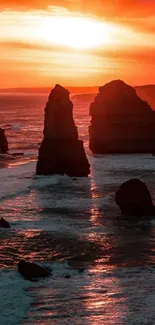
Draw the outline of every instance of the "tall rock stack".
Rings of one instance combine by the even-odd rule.
[[[45,108],[44,134],[44,138],[40,147],[38,160],[37,165],[36,173],[40,175],[65,174],[69,176],[78,177],[82,177],[87,176],[90,172],[90,167],[84,149],[82,141],[78,140],[78,132],[73,119],[73,105],[69,98],[69,93],[66,89],[59,85],[56,85],[52,90]]]
[[[120,80],[115,80],[99,88],[99,92],[90,106],[91,124],[89,130],[89,146],[92,152],[97,154],[112,153],[150,153],[155,152],[155,113],[151,108],[147,102],[142,100],[136,93],[135,89]]]
[[[0,153],[5,154],[7,153],[9,149],[8,146],[8,142],[6,137],[5,134],[4,130],[0,128]]]

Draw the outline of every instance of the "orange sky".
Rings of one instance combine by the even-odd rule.
[[[32,0],[7,0],[0,4],[0,44],[1,48],[0,61],[0,69],[1,73],[0,84],[0,88],[11,87],[51,86],[56,83],[60,83],[64,85],[101,85],[113,79],[121,79],[133,85],[155,83],[155,65],[154,61],[155,53],[155,0],[85,0],[81,1],[71,0],[46,0],[42,1]]]

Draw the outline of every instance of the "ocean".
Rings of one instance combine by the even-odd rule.
[[[2,157],[0,172],[0,216],[8,220],[11,225],[11,229],[0,229],[0,325],[114,325],[137,325],[144,324],[155,325],[155,235],[155,219],[150,220],[128,221],[123,219],[118,208],[115,203],[114,196],[117,189],[122,182],[131,178],[137,177],[146,182],[155,203],[155,157],[151,155],[93,155],[88,149],[89,102],[74,100],[74,116],[79,133],[79,138],[84,141],[86,152],[91,165],[91,175],[87,178],[79,178],[75,179],[65,176],[56,175],[48,177],[36,176],[35,172],[38,150],[42,137],[44,118],[44,109],[48,94],[0,94],[0,127],[4,128],[8,139],[10,152],[23,152],[24,156],[10,157]],[[48,278],[34,282],[24,280],[17,272],[17,264],[21,258],[47,267],[52,271],[52,275]]]

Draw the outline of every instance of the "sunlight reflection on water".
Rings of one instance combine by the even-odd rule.
[[[80,138],[84,140],[91,166],[91,176],[87,179],[75,179],[64,177],[34,177],[35,171],[35,165],[26,164],[22,167],[22,161],[10,163],[9,175],[4,169],[0,176],[2,186],[0,216],[5,217],[11,224],[12,228],[8,230],[0,230],[0,268],[16,268],[20,258],[30,261],[40,262],[52,268],[52,276],[48,279],[33,284],[29,290],[34,300],[27,315],[22,324],[33,325],[75,325],[129,325],[154,324],[155,314],[154,306],[155,298],[155,290],[153,284],[155,280],[154,266],[155,262],[155,225],[154,220],[131,223],[124,220],[114,202],[114,194],[120,183],[132,176],[141,178],[149,185],[154,198],[155,189],[154,178],[155,165],[152,156],[109,156],[93,156],[88,149],[88,127],[89,123],[88,108],[79,103],[74,111],[76,123],[79,127]],[[29,136],[35,141],[33,149],[37,147],[42,136],[43,116],[43,109],[35,103],[36,115],[31,111],[30,121],[27,120],[27,110],[23,111],[24,121],[17,120],[16,128],[8,130],[9,138],[14,137],[11,147],[15,148],[23,144],[17,141],[25,141],[24,145],[28,148],[30,140],[26,138],[26,132],[33,127],[34,122],[37,118],[37,123]],[[10,111],[5,117],[5,122],[10,122]]]

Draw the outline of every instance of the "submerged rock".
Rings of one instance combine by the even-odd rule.
[[[118,190],[115,195],[115,201],[118,206],[123,214],[137,216],[155,216],[155,206],[153,205],[151,195],[146,185],[141,180],[137,179],[132,179],[123,183]]]
[[[112,153],[150,153],[155,152],[155,113],[151,108],[147,102],[142,100],[137,94],[135,89],[120,80],[115,80],[99,88],[99,92],[90,106],[91,124],[89,130],[89,146],[92,152],[97,154]]]
[[[6,154],[7,153],[9,149],[8,146],[8,142],[6,137],[5,134],[4,130],[0,128],[0,153],[2,154]]]
[[[61,174],[61,175],[66,174],[69,176],[76,177],[88,176],[90,172],[90,167],[84,149],[82,141],[78,140],[78,132],[74,122],[73,115],[73,105],[69,98],[69,91],[57,84],[54,89],[50,93],[48,101],[45,108],[44,136],[44,138],[40,147],[36,173],[40,175]]]
[[[10,226],[9,222],[5,220],[5,219],[1,217],[0,220],[0,228],[10,228]]]
[[[67,278],[71,278],[71,275],[65,275],[64,278],[69,279]]]
[[[45,268],[38,265],[34,263],[27,262],[23,260],[21,260],[18,265],[18,271],[25,279],[32,280],[34,278],[42,277],[46,277],[50,275],[50,274],[49,270],[45,269]]]
[[[16,157],[20,156],[24,156],[24,153],[22,152],[14,152],[16,153],[11,153],[10,156]]]

